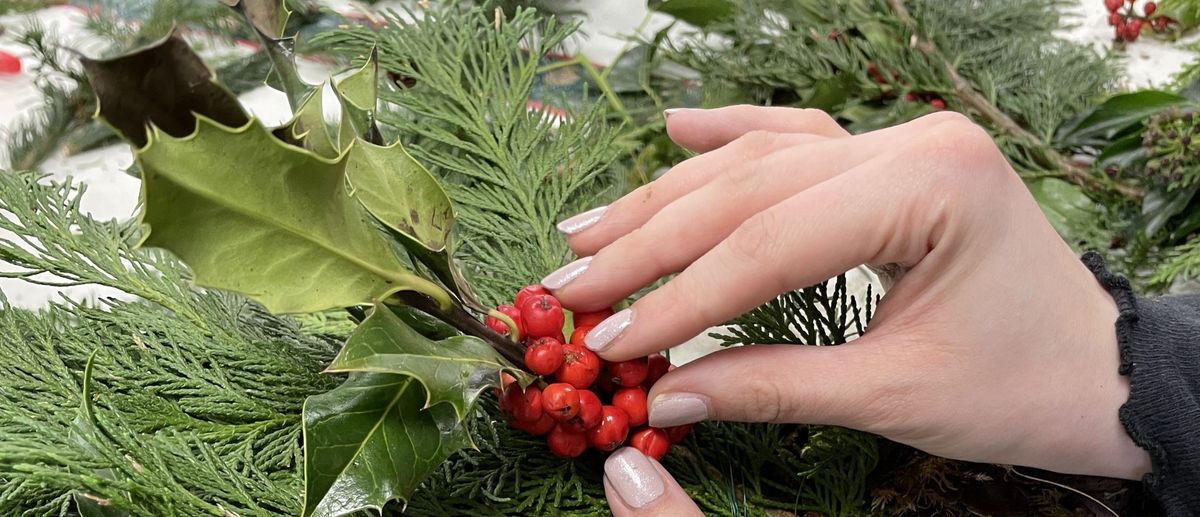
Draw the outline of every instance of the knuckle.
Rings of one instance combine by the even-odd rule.
[[[751,156],[760,156],[769,153],[774,149],[778,142],[780,134],[775,132],[764,130],[754,130],[748,132],[737,138],[734,142],[734,146],[738,152],[745,153]]]
[[[779,422],[789,414],[785,409],[784,402],[780,387],[773,379],[767,378],[755,372],[748,371],[740,373],[738,378],[747,379],[743,386],[746,406],[744,410],[752,420],[765,422]]]

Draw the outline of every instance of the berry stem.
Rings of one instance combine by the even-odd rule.
[[[524,352],[520,345],[493,331],[478,319],[457,304],[451,304],[449,308],[444,308],[436,301],[424,294],[412,291],[400,291],[385,302],[390,303],[396,301],[417,308],[439,319],[466,334],[481,338],[514,366],[523,369],[524,361]]]
[[[516,323],[511,317],[495,309],[489,309],[488,316],[498,319],[506,324],[509,329],[509,335],[512,341],[515,343],[519,342],[520,336],[519,337],[520,332]]]

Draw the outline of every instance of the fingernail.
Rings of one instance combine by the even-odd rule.
[[[660,428],[671,427],[698,422],[709,419],[709,408],[710,402],[707,396],[689,393],[671,393],[658,396],[652,402],[649,408],[648,422],[650,426]]]
[[[602,351],[611,346],[613,340],[618,336],[632,323],[633,315],[632,309],[625,309],[609,317],[603,321],[587,333],[584,338],[585,345],[593,351],[597,352]]]
[[[641,508],[650,504],[663,495],[665,488],[664,482],[657,470],[648,458],[636,449],[629,447],[624,447],[611,454],[605,462],[604,471],[609,483],[627,505],[633,508]]]
[[[561,288],[584,273],[589,267],[593,257],[590,256],[582,258],[570,263],[551,273],[541,280],[541,285],[551,290],[556,290]]]
[[[572,235],[583,231],[599,222],[606,211],[608,206],[601,206],[570,217],[558,223],[556,226],[560,232],[568,235]]]
[[[664,109],[663,114],[664,118],[668,118],[672,115],[678,113],[693,110],[690,108],[671,108],[669,109]]]

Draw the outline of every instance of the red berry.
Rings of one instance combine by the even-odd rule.
[[[635,432],[630,438],[630,445],[640,451],[644,454],[657,460],[665,456],[671,446],[671,442],[667,434],[663,429],[648,427]]]
[[[1122,6],[1124,2],[1123,0],[1105,0],[1106,9],[1110,12],[1114,12]]]
[[[606,369],[608,375],[616,385],[626,387],[638,386],[645,380],[648,374],[648,366],[647,359],[643,357],[624,361],[608,363]]]
[[[524,431],[533,436],[542,436],[547,434],[554,428],[557,423],[549,414],[543,413],[539,419],[533,422],[514,422],[510,424],[513,428]]]
[[[594,327],[590,326],[576,326],[572,334],[569,342],[581,346],[586,346],[584,340],[586,334]]]
[[[1127,30],[1132,34],[1134,39],[1135,39],[1140,32],[1143,25],[1143,20],[1131,20],[1127,26]]]
[[[541,390],[535,386],[530,386],[523,391],[518,383],[511,383],[504,391],[501,396],[501,409],[513,420],[521,422],[534,422],[544,414]]]
[[[598,396],[592,391],[584,389],[585,390],[578,390],[580,402],[580,409],[577,415],[563,424],[570,428],[581,432],[592,428],[599,424],[602,416],[602,403]]]
[[[518,335],[515,337],[519,340],[523,337],[522,320],[520,311],[516,306],[506,304],[497,306],[496,310],[506,315],[513,320],[516,325]],[[502,335],[507,335],[509,331],[508,325],[500,319],[490,316],[485,317],[485,324],[494,331]]]
[[[595,382],[593,388],[599,393],[610,395],[622,388],[615,384],[610,376],[606,375],[600,375]]]
[[[614,314],[612,308],[607,308],[598,311],[582,313],[580,312],[573,313],[573,324],[575,328],[586,327],[592,327],[597,325]]]
[[[1111,13],[1108,21],[1111,26],[1115,26],[1122,22],[1123,22],[1124,18],[1118,13],[1113,12],[1115,13]]]
[[[612,451],[621,446],[625,441],[629,431],[629,422],[627,414],[621,409],[613,406],[603,406],[600,423],[587,432],[587,437],[592,446],[599,450],[606,451]]]
[[[933,109],[940,110],[945,109],[946,106],[945,101],[939,98],[935,98],[930,101],[929,104]]]
[[[648,421],[647,392],[640,387],[619,389],[612,397],[612,405],[621,409],[625,412],[628,418],[628,422],[630,426],[637,426],[644,425]]]
[[[526,367],[535,374],[545,376],[553,374],[564,362],[563,344],[559,340],[545,336],[535,341],[526,349],[524,357]]]
[[[599,376],[601,365],[600,359],[597,355],[586,348],[575,344],[568,344],[563,346],[564,352],[564,363],[555,374],[557,381],[569,384],[579,389],[587,389]]]
[[[566,421],[578,414],[581,407],[580,395],[576,388],[567,383],[555,383],[547,386],[542,393],[542,402],[544,411],[560,422]]]
[[[1152,16],[1156,12],[1157,8],[1157,4],[1154,2],[1147,2],[1144,6],[1144,13],[1146,17]]]
[[[667,428],[665,430],[672,444],[678,443],[684,440],[691,431],[693,427],[693,424],[686,424]]]
[[[555,337],[562,335],[564,315],[561,305],[556,298],[550,295],[544,294],[531,296],[520,306],[523,323],[523,329],[530,338]]]
[[[12,54],[0,50],[0,75],[15,75],[21,72],[22,66],[20,59]]]
[[[586,449],[588,444],[588,440],[584,433],[572,430],[561,425],[557,425],[547,436],[547,443],[549,448],[552,453],[561,458],[572,458],[577,457],[583,453]]]
[[[515,296],[513,305],[517,307],[522,307],[527,300],[533,296],[549,294],[549,292],[546,288],[539,284],[535,284],[522,287]]]
[[[671,365],[669,361],[665,356],[656,353],[647,356],[647,375],[642,384],[647,390],[663,376],[668,372]]]

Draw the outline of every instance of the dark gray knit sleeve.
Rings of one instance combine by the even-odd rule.
[[[1081,259],[1113,297],[1120,309],[1116,328],[1121,360],[1120,373],[1129,377],[1131,389],[1129,400],[1120,408],[1120,420],[1135,443],[1149,452],[1154,470],[1142,479],[1170,516],[1200,516],[1200,296],[1184,296],[1136,298],[1127,279],[1109,272],[1099,254],[1089,252]]]

